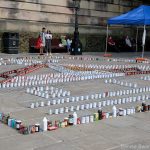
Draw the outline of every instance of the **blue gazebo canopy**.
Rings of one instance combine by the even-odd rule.
[[[124,25],[150,25],[150,6],[143,5],[139,6],[139,7],[132,10],[126,13],[119,16],[108,19],[108,23],[109,25],[113,24]]]

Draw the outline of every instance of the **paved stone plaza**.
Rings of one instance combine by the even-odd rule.
[[[105,119],[91,123],[68,127],[64,128],[60,128],[54,131],[49,131],[25,135],[18,133],[17,130],[11,128],[4,124],[0,123],[0,150],[92,150],[150,150],[150,145],[149,141],[150,137],[150,112],[142,112],[124,116],[119,116],[115,118],[111,118]],[[50,97],[47,99],[28,93],[26,89],[33,86],[8,87],[0,88],[0,112],[9,113],[11,117],[22,121],[26,125],[30,125],[38,123],[42,123],[44,117],[53,121],[58,120],[62,120],[70,114],[73,114],[73,112],[58,114],[49,114],[50,108],[53,112],[58,108],[62,108],[86,104],[88,103],[99,102],[107,100],[113,100],[130,97],[136,97],[145,95],[149,95],[149,91],[138,93],[131,93],[128,95],[122,95],[111,97],[105,97],[94,99],[90,97],[92,94],[99,93],[123,90],[135,89],[133,87],[125,86],[117,84],[105,83],[108,79],[114,79],[125,82],[137,84],[137,88],[148,87],[150,81],[141,79],[141,77],[149,76],[149,74],[144,75],[138,75],[103,78],[96,78],[94,79],[66,82],[49,83],[47,86],[52,86],[55,88],[71,91],[69,96],[64,97],[64,99],[71,97],[79,97],[89,95],[89,99],[84,101],[78,101],[61,103],[54,105],[40,107],[34,108],[30,108],[32,103],[41,102],[47,103],[48,99],[51,103],[53,99],[59,99]],[[53,54],[53,58],[43,57],[39,57],[35,54],[26,54],[24,53],[16,55],[0,54],[0,73],[19,68],[23,68],[29,65],[26,61],[21,64],[5,64],[9,58],[19,59],[17,58],[35,59],[35,60],[43,63],[51,61],[51,63],[47,63],[50,67],[43,68],[26,75],[29,77],[36,75],[48,74],[51,73],[56,74],[61,71],[70,74],[65,70],[61,70],[59,66],[69,66],[74,65],[82,67],[83,63],[95,70],[94,66],[107,66],[107,70],[106,68],[97,69],[98,73],[112,73],[109,69],[114,66],[124,66],[149,68],[150,61],[148,59],[148,63],[136,63],[135,58],[141,56],[141,53],[116,53],[110,58],[105,58],[102,53],[85,53],[81,56],[71,56],[67,54]],[[127,108],[136,107],[137,105],[141,105],[142,101],[140,100],[116,105],[117,108]],[[98,107],[94,108],[76,111],[79,117],[93,114],[98,111]],[[112,104],[101,108],[104,112],[112,112]],[[145,53],[146,58],[150,58],[150,53]],[[148,105],[150,97],[147,100],[143,99]],[[47,85],[37,85],[44,87]]]

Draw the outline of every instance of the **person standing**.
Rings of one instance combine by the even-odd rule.
[[[70,37],[68,37],[66,41],[67,47],[68,54],[70,52],[72,41]]]
[[[131,41],[127,35],[125,40],[126,46],[126,48],[130,50],[132,50],[132,45]]]
[[[45,46],[47,55],[47,57],[49,52],[51,56],[51,46],[52,34],[50,30],[49,29],[45,35],[46,42],[46,46]]]
[[[42,32],[40,32],[40,37],[42,42],[40,50],[40,55],[43,55],[43,52],[45,48],[46,42],[45,36],[46,32],[46,28],[44,26],[42,29]]]
[[[116,45],[116,44],[111,36],[109,36],[108,41],[108,46],[109,50],[115,52],[119,52],[119,50]]]
[[[130,40],[128,36],[127,35],[125,41],[127,46],[132,47],[131,41]]]

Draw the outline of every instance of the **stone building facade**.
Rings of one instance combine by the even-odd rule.
[[[37,37],[39,32],[43,26],[51,30],[54,36],[59,36],[69,34],[73,34],[74,30],[74,11],[72,7],[73,0],[0,0],[0,38],[4,31],[19,32],[20,36],[20,49],[23,53],[23,51],[28,51],[28,45],[30,37]],[[134,1],[128,0],[81,0],[80,6],[79,19],[79,26],[80,38],[83,44],[83,49],[87,51],[104,51],[104,45],[106,29],[106,21],[109,17],[116,16],[131,9],[132,8],[137,6],[143,3],[139,0],[132,0]],[[126,29],[122,29],[122,33],[118,30],[114,30],[114,34],[124,34],[124,32],[129,32],[130,35],[130,31],[127,27]],[[2,41],[1,46],[2,48]]]

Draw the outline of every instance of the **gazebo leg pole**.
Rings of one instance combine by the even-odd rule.
[[[105,54],[107,53],[108,44],[107,46],[108,40],[108,26],[107,24],[107,28],[106,37],[106,41]]]
[[[136,53],[138,50],[138,28],[137,26],[136,38]]]
[[[144,53],[145,45],[146,33],[145,29],[146,31],[145,26],[144,24],[143,38],[142,41],[143,42],[142,45],[143,49],[142,50],[142,59],[144,57]]]

